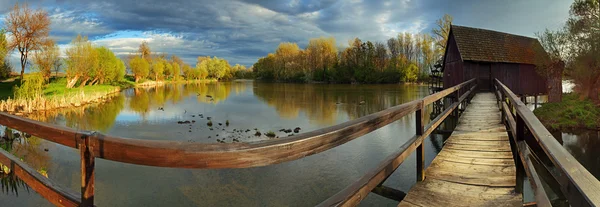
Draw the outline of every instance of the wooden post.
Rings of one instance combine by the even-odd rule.
[[[521,160],[520,156],[520,152],[518,152],[518,144],[525,141],[525,124],[523,118],[518,114],[516,114],[516,130],[515,145],[516,151],[512,152],[517,154],[516,155],[515,163],[516,167],[516,181],[515,192],[519,193],[523,193],[524,178],[525,174],[525,170],[523,164],[524,164]]]
[[[502,103],[506,101],[506,96],[502,90],[501,95],[501,100],[500,104],[502,117],[501,116],[501,121],[503,125],[505,123],[507,114],[506,113],[502,108]]]
[[[537,109],[538,103],[538,95],[535,95],[534,98],[534,110]]]
[[[424,137],[421,142],[417,147],[416,152],[417,158],[416,162],[417,166],[417,181],[422,181],[425,179],[424,168],[425,161],[424,158],[424,149],[423,145],[424,141]],[[422,136],[424,131],[424,125],[423,120],[424,116],[423,109],[424,107],[421,101],[421,104],[420,109],[416,111],[416,135],[418,136]]]
[[[81,202],[82,200],[81,206],[86,207],[94,205],[94,195],[95,165],[95,159],[93,155],[89,140],[89,135],[85,135],[81,138],[83,142],[78,145],[80,151],[81,161]]]

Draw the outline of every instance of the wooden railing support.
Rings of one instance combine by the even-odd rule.
[[[92,132],[87,134],[82,135],[81,140],[82,142],[79,143],[79,147],[81,159],[81,206],[85,207],[94,206],[94,191],[95,169],[95,159],[93,153],[93,149],[90,145],[90,141],[89,137],[93,135],[96,132]]]
[[[425,178],[425,174],[424,170],[425,164],[424,150],[423,143],[424,141],[420,142],[416,150],[417,159],[416,161],[417,167],[416,165],[417,171],[417,181],[423,181]],[[423,124],[424,116],[423,110],[424,106],[422,105],[421,104],[421,108],[417,110],[415,114],[416,118],[416,135],[418,136],[422,136],[424,131],[424,122]]]
[[[522,160],[517,155],[517,159],[515,159],[516,171],[516,183],[515,190],[518,194],[523,192],[524,179],[525,171]],[[517,113],[516,120],[516,135],[515,140],[518,147],[518,143],[526,141],[525,140],[525,124],[523,118],[519,115]]]

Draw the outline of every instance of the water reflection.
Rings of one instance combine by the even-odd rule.
[[[5,151],[13,155],[30,166],[43,176],[48,177],[48,171],[47,171],[50,161],[49,155],[45,152],[44,147],[40,138],[36,137],[4,127],[3,130],[0,134],[0,148]],[[19,195],[19,189],[24,188],[29,192],[29,189],[22,180],[16,176],[11,168],[10,163],[0,163],[0,186],[2,189],[3,193],[10,194]]]
[[[166,85],[159,87],[130,89],[119,94],[109,103],[34,115],[36,119],[78,129],[93,130],[118,136],[152,140],[173,140],[195,142],[216,143],[217,137],[231,143],[230,136],[240,129],[257,129],[263,132],[274,131],[282,138],[291,135],[277,130],[299,127],[305,132],[341,123],[426,96],[427,87],[415,85],[345,85],[234,82],[213,84]],[[298,160],[271,166],[245,169],[204,170],[161,168],[126,164],[98,159],[96,165],[96,201],[100,206],[314,206],[357,180],[414,135],[415,117],[411,114],[389,125],[336,148]],[[51,179],[76,192],[80,191],[79,170],[79,157],[76,150],[43,141],[41,143],[50,145],[48,170]],[[415,181],[415,157],[410,157],[385,184],[406,191]],[[31,192],[25,199],[3,198],[10,205],[46,205],[45,200]],[[426,163],[431,161],[443,143],[441,136],[425,141]],[[363,205],[398,205],[375,195],[367,197]],[[244,135],[244,142],[263,140],[268,138]],[[206,117],[211,117],[214,124],[212,131],[206,124]],[[182,120],[195,120],[194,124],[177,124]],[[231,126],[225,126],[225,120],[231,121]]]
[[[600,179],[600,156],[598,156],[597,151],[600,147],[600,131],[588,130],[579,130],[581,131],[557,132],[553,132],[553,134],[563,145],[588,171],[597,178]]]

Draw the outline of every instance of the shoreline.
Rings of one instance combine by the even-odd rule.
[[[56,96],[42,96],[32,99],[10,99],[0,101],[0,111],[21,116],[37,112],[47,111],[68,108],[76,108],[97,103],[104,103],[109,101],[122,91],[131,88],[149,88],[161,86],[168,84],[175,84],[180,83],[184,84],[199,83],[214,83],[219,82],[215,79],[206,79],[204,80],[192,80],[170,81],[149,81],[135,84],[129,87],[122,87],[114,86],[114,89],[104,92],[84,93],[83,91],[72,94]]]

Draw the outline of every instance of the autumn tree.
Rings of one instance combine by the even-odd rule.
[[[49,81],[55,62],[59,59],[60,52],[58,46],[52,41],[50,41],[46,44],[42,45],[39,49],[34,51],[32,59],[33,63],[35,67],[41,74],[45,82]]]
[[[21,79],[22,81],[25,68],[28,62],[28,57],[31,52],[39,49],[48,42],[48,37],[50,29],[50,20],[47,12],[43,10],[31,10],[26,3],[21,8],[17,2],[10,12],[6,15],[4,24],[8,30],[12,37],[12,41],[8,44],[10,49],[15,49],[20,53],[21,73]]]
[[[129,63],[131,69],[133,74],[134,74],[136,84],[140,80],[146,78],[150,73],[150,64],[144,58],[137,56],[131,59]]]
[[[300,57],[300,59],[306,59],[308,68],[307,69],[307,76],[313,79],[324,81],[328,69],[332,69],[337,61],[337,51],[335,38],[331,37],[327,38],[322,37],[310,39],[308,44],[305,50],[305,57]],[[318,75],[313,75],[316,71]]]
[[[438,54],[443,55],[445,50],[446,45],[448,40],[450,29],[453,19],[452,15],[445,14],[442,18],[436,21],[436,25],[437,27],[432,30],[436,44],[436,49]]]
[[[181,75],[181,71],[180,64],[176,62],[173,61],[171,64],[172,64],[172,68],[173,74],[172,73],[173,80],[178,81],[176,80],[180,80]]]

